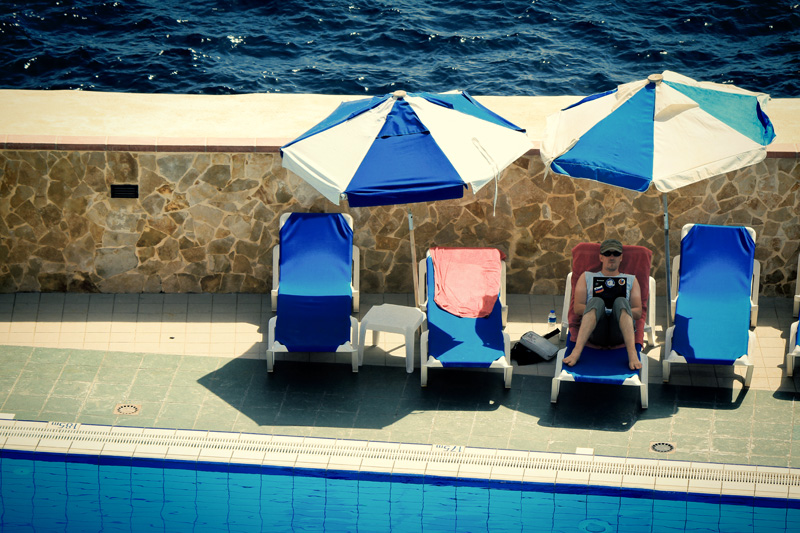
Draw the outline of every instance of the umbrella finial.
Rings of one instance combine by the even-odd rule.
[[[663,80],[663,75],[661,74],[652,74],[647,77],[648,81],[657,85],[661,83]]]
[[[392,93],[393,98],[397,99],[398,100],[402,100],[407,95],[406,91],[402,90],[397,90]]]

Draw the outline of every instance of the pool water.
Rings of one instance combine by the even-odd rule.
[[[758,500],[565,485],[546,485],[330,471],[209,463],[4,451],[0,456],[0,531],[199,531],[436,531],[640,532],[800,532],[800,502],[785,500]]]

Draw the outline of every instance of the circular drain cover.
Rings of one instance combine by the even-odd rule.
[[[130,404],[119,404],[115,407],[114,412],[115,414],[126,415],[135,415],[139,413],[141,409],[140,405]]]
[[[650,447],[651,451],[659,453],[667,453],[671,452],[675,449],[675,445],[671,443],[667,442],[655,442],[657,443],[652,443]]]

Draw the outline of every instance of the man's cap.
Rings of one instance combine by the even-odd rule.
[[[603,253],[607,251],[616,251],[622,254],[623,250],[622,245],[620,241],[616,239],[607,239],[601,243],[600,248],[600,253]]]

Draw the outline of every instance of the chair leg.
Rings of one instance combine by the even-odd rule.
[[[662,363],[662,374],[663,382],[668,382],[670,378],[670,363],[667,361],[665,359]]]
[[[745,378],[744,387],[750,387],[751,382],[753,374],[754,367],[755,366],[751,364],[746,367],[746,373]]]
[[[272,317],[268,324],[268,338],[266,354],[267,369],[269,373],[272,373],[274,368],[275,354],[272,348],[273,348],[275,340],[275,335],[276,317]]]
[[[421,374],[421,387],[426,387],[427,385],[427,366],[423,363],[420,368]]]
[[[649,405],[648,383],[644,382],[640,387],[642,409],[647,409]]]
[[[504,369],[504,382],[506,390],[511,388],[513,367],[507,367],[505,368]]]
[[[559,392],[560,386],[560,380],[556,378],[552,378],[551,393],[551,403],[556,403]]]
[[[650,327],[647,327],[648,339],[650,346],[654,346],[656,345],[655,338],[654,329],[652,326],[648,326]]]

